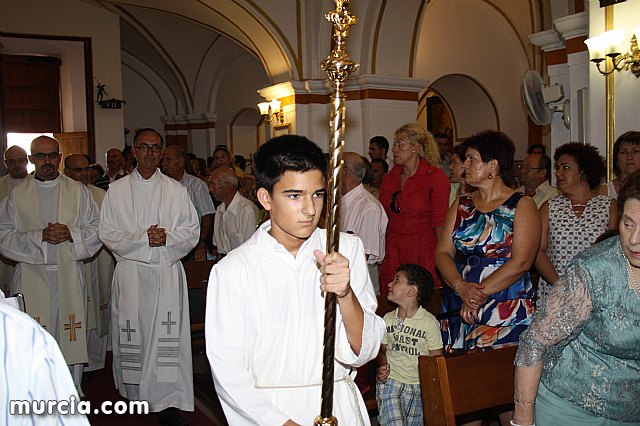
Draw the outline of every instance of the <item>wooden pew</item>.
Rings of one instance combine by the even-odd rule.
[[[511,345],[495,349],[491,348],[435,357],[419,356],[419,367],[423,407],[424,426],[456,426],[455,416],[513,403],[514,388],[513,388],[515,368],[513,364],[518,345]]]
[[[183,264],[185,271],[189,296],[189,313],[191,323],[192,345],[195,348],[204,346],[204,328],[205,316],[206,294],[208,280],[210,271],[215,262],[213,259],[206,261],[184,261]]]

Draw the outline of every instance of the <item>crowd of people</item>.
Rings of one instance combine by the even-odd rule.
[[[275,138],[259,147],[248,172],[245,159],[218,145],[208,160],[195,157],[176,145],[165,147],[162,135],[150,127],[137,131],[129,154],[113,147],[106,152],[106,171],[82,154],[67,155],[60,175],[61,153],[56,139],[42,136],[33,140],[30,156],[18,146],[5,150],[6,177],[0,178],[0,285],[6,294],[24,293],[28,314],[57,341],[74,385],[62,391],[81,397],[83,373],[104,367],[106,350],[113,349],[113,369],[117,390],[127,399],[148,401],[160,424],[185,425],[178,410],[194,410],[188,298],[182,260],[215,260],[207,290],[206,347],[218,396],[230,424],[310,424],[318,413],[325,291],[337,295],[336,363],[334,409],[343,424],[368,424],[367,409],[353,381],[357,368],[377,357],[377,396],[380,425],[423,424],[417,361],[418,355],[434,355],[521,343],[516,361],[515,410],[499,413],[502,425],[567,424],[640,424],[640,413],[632,403],[640,397],[640,243],[640,132],[625,132],[614,144],[614,181],[603,184],[606,167],[601,154],[590,144],[567,143],[557,148],[551,160],[543,145],[531,146],[525,159],[514,168],[515,145],[500,131],[485,130],[453,146],[447,133],[433,135],[414,122],[397,128],[391,143],[381,135],[369,140],[368,158],[355,152],[343,153],[339,253],[324,253],[325,231],[317,225],[323,220],[328,168],[325,155],[311,140],[292,135]],[[376,294],[398,306],[382,318],[376,315]],[[439,313],[424,309],[435,290],[443,300]],[[460,421],[481,425],[484,413],[476,413]],[[27,159],[36,166],[34,174],[26,174]],[[554,166],[557,186],[550,185]]]

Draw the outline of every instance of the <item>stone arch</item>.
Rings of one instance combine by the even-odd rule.
[[[454,140],[460,141],[467,138],[477,132],[486,129],[500,129],[499,116],[494,102],[490,95],[480,83],[467,75],[451,74],[439,78],[428,87],[438,94],[448,108],[454,124]]]

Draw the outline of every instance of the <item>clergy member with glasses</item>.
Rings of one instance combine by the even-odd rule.
[[[395,131],[392,151],[394,166],[384,178],[381,187],[379,198],[389,219],[385,240],[385,258],[380,267],[380,293],[386,295],[388,283],[392,281],[398,266],[404,263],[414,263],[423,266],[433,275],[437,287],[442,287],[435,269],[435,248],[447,210],[450,189],[449,180],[440,167],[438,148],[433,135],[414,122],[404,125]]]
[[[80,396],[84,396],[80,387],[83,367],[88,362],[86,337],[87,285],[83,277],[83,260],[90,258],[102,247],[98,235],[99,210],[91,194],[85,186],[59,173],[58,169],[61,161],[58,142],[49,136],[39,136],[31,142],[29,160],[35,165],[35,175],[28,177],[9,194],[0,204],[0,252],[7,258],[17,262],[12,283],[12,293],[24,293],[27,312],[55,338],[70,369]]]

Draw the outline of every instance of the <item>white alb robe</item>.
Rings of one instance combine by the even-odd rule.
[[[51,415],[9,415],[10,401],[71,401],[73,396],[77,404],[80,399],[59,347],[52,337],[29,316],[5,304],[0,299],[0,383],[3,389],[0,393],[0,423],[18,426],[36,425],[90,425],[86,417],[80,414],[59,416],[55,414]]]
[[[103,247],[92,258],[85,260],[84,265],[85,282],[87,283],[87,299],[88,303],[87,316],[87,343],[88,365],[83,371],[94,371],[104,368],[109,337],[109,306],[111,282],[113,278],[114,260],[110,252]],[[94,198],[98,207],[100,209],[107,191],[90,184],[87,187]]]
[[[69,365],[87,363],[86,344],[86,291],[82,271],[82,260],[89,258],[97,252],[101,245],[98,234],[99,211],[92,196],[83,185],[65,176],[58,176],[55,180],[42,182],[29,176],[25,182],[14,189],[0,204],[0,250],[4,256],[17,262],[12,284],[13,291],[24,293],[27,312],[40,321],[60,344],[62,352]],[[65,222],[59,215],[68,215],[71,210],[75,217],[67,224],[74,242],[65,242],[55,245],[42,241],[42,232],[49,222]],[[31,286],[36,285],[32,279],[23,280],[23,273],[34,271],[46,280],[49,287],[49,294],[33,293]],[[18,218],[18,204],[37,206],[31,212],[34,216],[27,218]],[[22,231],[20,223],[40,224]],[[64,188],[74,188],[75,195],[65,194]],[[32,201],[24,197],[35,197]],[[64,258],[64,264],[58,263]],[[60,276],[64,279],[59,284]]]
[[[5,294],[10,295],[14,293],[11,290],[11,283],[14,272],[14,262],[0,255],[0,288]],[[12,178],[10,175],[4,175],[0,180],[0,200],[4,199],[14,187],[23,182],[26,177],[19,179]]]
[[[262,225],[248,241],[230,253],[213,267],[209,279],[205,330],[207,351],[217,392],[230,425],[281,425],[288,419],[309,426],[320,412],[324,310],[324,299],[320,289],[320,273],[313,254],[314,249],[325,250],[326,231],[318,228],[301,247],[295,257],[267,233],[271,225],[270,221]],[[360,393],[351,378],[355,377],[355,368],[363,365],[377,355],[385,328],[382,318],[375,315],[377,303],[367,271],[362,243],[355,235],[340,234],[340,251],[350,262],[351,286],[365,313],[361,351],[357,357],[351,350],[339,309],[337,313],[336,353],[333,412],[341,425],[370,425],[367,411]]]
[[[131,174],[112,183],[102,205],[99,236],[116,259],[111,298],[111,331],[115,380],[121,395],[131,400],[147,400],[151,411],[160,411],[170,406],[189,411],[194,411],[193,379],[187,285],[184,271],[180,259],[190,252],[198,242],[200,229],[197,214],[183,185],[157,171],[150,179],[144,179],[135,169]],[[167,231],[166,245],[162,247],[150,247],[147,232],[149,227],[156,224]]]

